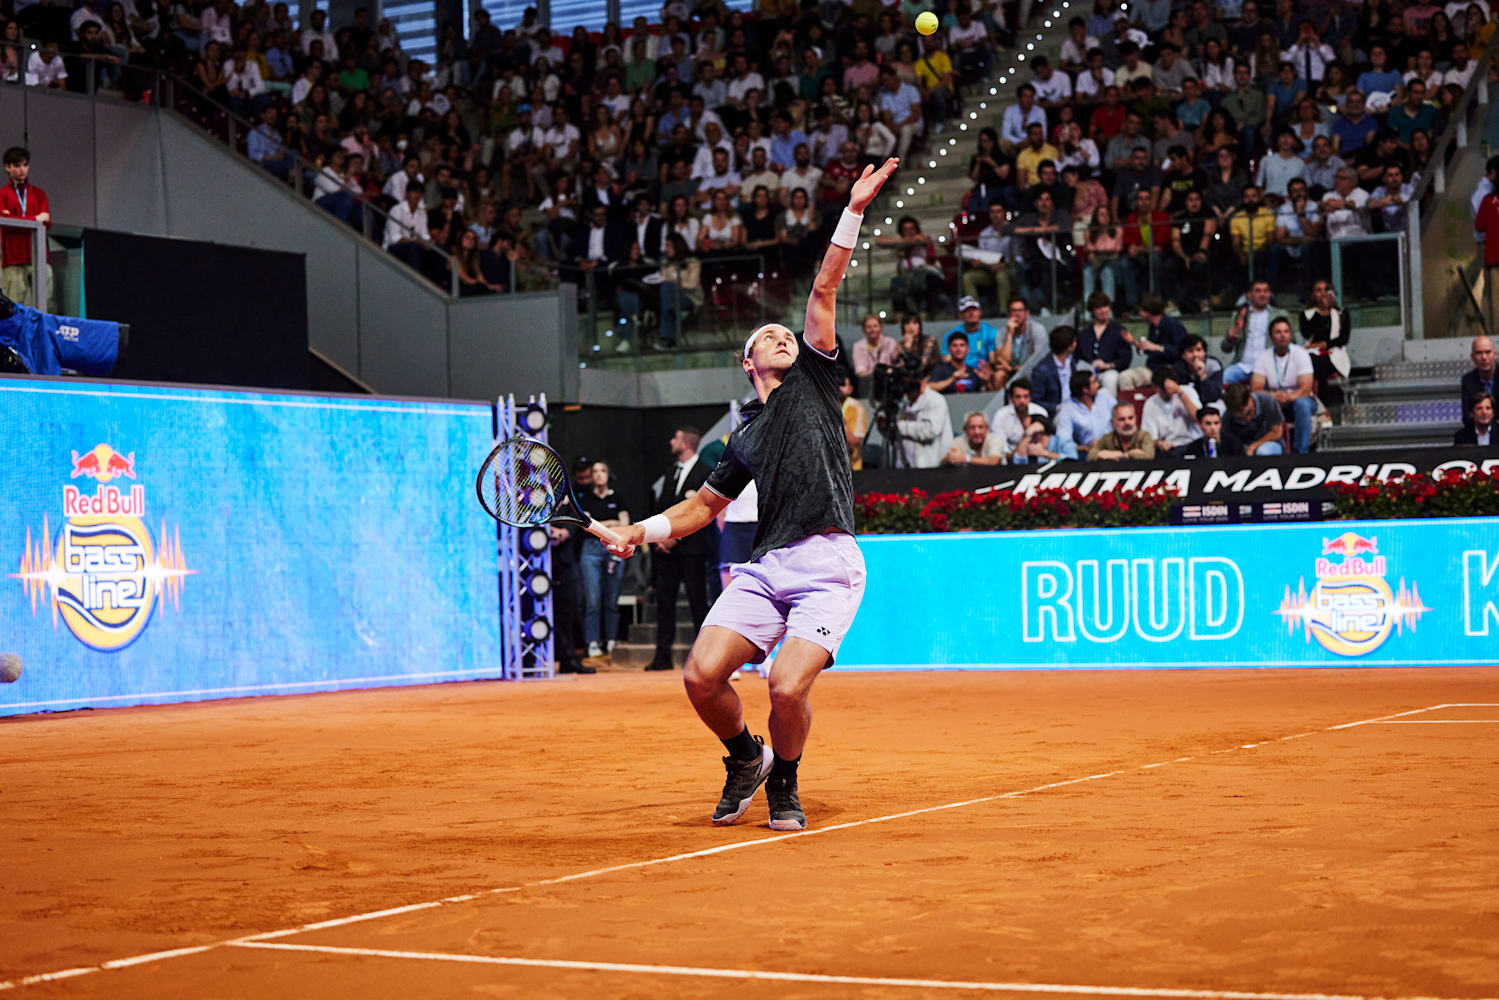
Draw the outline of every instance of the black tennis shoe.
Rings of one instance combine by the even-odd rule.
[[[766,785],[766,793],[769,804],[769,829],[783,831],[798,831],[806,829],[806,818],[799,801],[796,776],[790,777],[771,777]]]
[[[736,761],[730,757],[723,757],[727,775],[721,799],[712,817],[714,825],[728,825],[737,821],[748,808],[756,792],[765,781],[773,765],[773,754],[770,748],[764,746],[762,737],[755,736],[756,743],[760,745],[761,752],[759,757],[748,761]]]

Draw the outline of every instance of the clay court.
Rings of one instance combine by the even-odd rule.
[[[722,780],[718,749],[695,721],[676,676],[617,673],[550,683],[474,683],[41,716],[0,721],[0,788],[7,818],[0,925],[0,989],[34,997],[918,997],[969,994],[1080,997],[1494,997],[1499,989],[1499,668],[1220,672],[827,674],[815,690],[816,719],[801,777],[810,830],[782,836],[766,830],[763,795],[737,827],[716,830],[706,822]],[[767,707],[763,681],[738,685],[755,718]]]

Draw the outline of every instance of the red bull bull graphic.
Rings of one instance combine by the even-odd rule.
[[[163,519],[154,537],[147,526],[145,485],[134,482],[125,489],[110,482],[137,479],[135,452],[123,453],[103,443],[82,454],[73,451],[71,481],[87,476],[97,484],[90,494],[69,481],[62,488],[62,517],[54,540],[49,513],[44,513],[39,537],[28,530],[18,573],[9,574],[22,583],[34,617],[44,604],[49,607],[54,630],[61,621],[85,646],[104,652],[115,652],[132,644],[169,600],[176,609],[185,578],[196,571],[187,568],[177,530],[169,532]]]
[[[1322,541],[1322,555],[1314,562],[1315,583],[1308,593],[1304,578],[1299,579],[1294,595],[1288,585],[1277,613],[1291,632],[1303,628],[1308,642],[1314,640],[1330,652],[1347,657],[1362,657],[1379,648],[1393,634],[1415,629],[1420,617],[1431,610],[1423,604],[1414,581],[1408,585],[1402,576],[1393,591],[1386,578],[1389,571],[1386,557],[1378,554],[1377,538],[1366,538],[1350,531]]]
[[[135,479],[135,453],[123,454],[114,450],[110,445],[102,443],[80,456],[77,451],[72,452],[73,468],[71,479],[86,475],[101,483],[105,483],[120,477]]]

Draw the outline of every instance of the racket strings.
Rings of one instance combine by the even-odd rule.
[[[478,482],[481,501],[492,516],[507,523],[522,525],[543,524],[549,520],[567,496],[567,473],[560,458],[550,449],[533,440],[517,437],[501,443],[490,456],[480,474]]]

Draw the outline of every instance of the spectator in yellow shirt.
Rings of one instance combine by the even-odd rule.
[[[1273,212],[1263,204],[1261,191],[1257,185],[1251,184],[1243,188],[1241,206],[1231,213],[1228,220],[1233,249],[1244,275],[1264,276],[1268,274],[1269,260],[1269,249],[1275,238],[1275,217]]]
[[[1022,188],[1027,188],[1039,182],[1039,167],[1042,162],[1051,161],[1054,165],[1060,158],[1060,154],[1056,147],[1045,141],[1044,128],[1040,123],[1032,123],[1027,128],[1025,145],[1017,152],[1016,167],[1019,183]]]
[[[938,35],[924,37],[922,44],[923,51],[920,58],[915,59],[915,69],[917,81],[932,122],[932,133],[941,132],[951,115],[954,102],[955,85],[953,65],[947,53],[942,50]],[[905,48],[910,43],[901,43],[901,49]],[[902,60],[908,53],[901,52]]]

